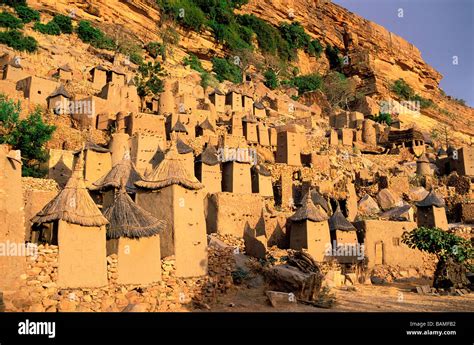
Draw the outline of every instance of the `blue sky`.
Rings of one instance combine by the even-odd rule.
[[[342,6],[354,13],[379,24],[413,44],[420,50],[424,60],[444,76],[439,85],[448,95],[465,100],[470,106],[474,108],[474,0],[332,0],[332,2]],[[453,56],[457,56],[458,65],[453,64]],[[399,9],[403,9],[403,18],[399,18]]]

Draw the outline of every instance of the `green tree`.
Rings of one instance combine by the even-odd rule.
[[[335,71],[330,71],[323,79],[322,89],[332,107],[337,107],[349,110],[349,106],[350,102],[354,101],[356,97],[356,87],[355,82],[351,79],[346,78],[343,74]]]
[[[43,120],[41,109],[37,108],[24,119],[20,120],[21,104],[12,100],[7,99],[4,95],[0,95],[0,144],[10,144],[14,150],[21,150],[22,162],[23,160],[22,172],[24,176],[42,177],[44,174],[40,167],[41,163],[47,162],[48,154],[44,147],[45,143],[50,140],[56,126],[47,125]]]
[[[59,27],[62,33],[67,34],[71,34],[73,31],[72,21],[70,17],[65,15],[64,15],[59,14],[55,15],[52,21],[53,22]]]
[[[0,27],[3,27],[13,29],[19,29],[23,28],[23,22],[19,19],[9,13],[4,11],[5,12],[0,13]]]
[[[36,51],[38,48],[38,43],[33,37],[29,36],[24,36],[23,33],[17,30],[10,30],[6,31],[0,32],[0,43],[5,44],[14,49],[20,51],[26,51],[31,53]]]
[[[161,78],[164,74],[161,64],[158,62],[144,62],[139,66],[138,73],[135,78],[137,89],[138,94],[142,100],[145,96],[155,95],[163,91],[163,82]]]
[[[38,11],[34,10],[27,6],[21,5],[15,7],[15,10],[18,16],[22,21],[24,24],[29,23],[33,21],[39,21],[40,19],[40,14]]]
[[[221,82],[225,80],[228,80],[232,82],[237,84],[242,83],[242,75],[241,70],[238,65],[233,62],[223,58],[217,58],[213,57],[211,61],[213,65],[213,70],[216,74],[216,78]]]
[[[267,69],[264,74],[264,78],[265,78],[264,84],[269,88],[273,90],[277,88],[279,85],[279,80],[277,75],[273,69]]]

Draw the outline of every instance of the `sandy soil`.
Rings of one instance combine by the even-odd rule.
[[[254,288],[240,287],[224,296],[221,296],[217,302],[211,305],[211,311],[244,312],[284,312],[288,311],[301,312],[414,312],[474,312],[474,294],[459,296],[443,296],[421,295],[410,291],[420,283],[403,283],[397,282],[383,285],[356,285],[357,291],[347,291],[337,288],[331,290],[336,296],[336,305],[331,309],[326,309],[300,304],[290,308],[283,306],[275,308],[270,305],[265,295],[265,287]]]

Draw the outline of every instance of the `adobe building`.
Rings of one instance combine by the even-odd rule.
[[[10,150],[9,145],[0,145],[0,225],[0,243],[5,244],[9,242],[21,247],[25,242],[25,221],[24,217],[21,172],[22,168],[20,151]],[[5,291],[14,291],[18,289],[21,281],[20,276],[26,273],[26,256],[20,256],[0,255],[0,269],[1,273],[0,284],[0,290]]]
[[[246,255],[259,259],[265,259],[267,251],[267,239],[265,229],[265,225],[263,213],[256,228],[252,228],[248,225],[246,228],[243,235],[245,250]]]
[[[108,83],[107,76],[108,69],[100,65],[98,65],[90,70],[89,73],[91,78],[92,86],[95,89],[100,90]]]
[[[117,284],[135,284],[144,285],[156,282],[161,281],[160,233],[164,230],[166,223],[158,219],[151,214],[134,203],[124,188],[120,188],[115,194],[114,202],[108,207],[104,209],[104,216],[109,222],[107,229],[107,255],[116,254],[118,262],[117,266]]]
[[[57,89],[50,95],[49,95],[47,99],[48,103],[48,109],[52,110],[56,114],[69,114],[70,107],[69,106],[69,101],[71,98],[71,96],[64,87],[63,85],[60,85],[58,89]]]
[[[301,166],[300,147],[300,137],[299,133],[297,133],[286,131],[282,131],[277,134],[277,140],[276,163],[285,163],[289,165],[296,166]]]
[[[358,239],[356,229],[344,216],[341,211],[339,205],[338,205],[335,211],[329,220],[329,225],[332,249],[339,263],[349,263],[356,262],[357,260]],[[343,255],[338,255],[340,246],[347,250],[342,251]]]
[[[165,117],[160,115],[147,114],[143,113],[132,113],[128,118],[127,129],[127,133],[131,136],[137,133],[162,136],[166,141],[166,136]]]
[[[213,124],[210,121],[208,117],[205,120],[196,127],[196,137],[203,136],[204,140],[208,141],[212,137],[216,137],[216,131]]]
[[[258,142],[257,125],[257,121],[254,117],[247,116],[242,119],[243,123],[243,133],[248,143],[253,144],[257,144]]]
[[[262,165],[258,164],[251,167],[252,183],[252,193],[257,193],[264,197],[269,198],[273,198],[273,189],[271,172]]]
[[[164,157],[163,153],[165,148],[166,142],[163,137],[156,135],[147,135],[136,133],[131,139],[131,150],[130,155],[134,164],[135,164],[137,171],[144,175],[152,171]]]
[[[252,97],[248,94],[242,94],[242,109],[245,114],[248,114],[253,115],[253,111],[254,101]]]
[[[56,76],[57,76],[59,80],[64,81],[69,81],[73,79],[72,71],[71,67],[67,64],[59,67],[58,68],[56,72]]]
[[[36,225],[47,223],[53,223],[53,229],[52,244],[57,244],[59,248],[58,263],[58,279],[57,284],[62,288],[86,288],[99,287],[107,285],[106,238],[106,230],[105,225],[109,222],[104,217],[90,196],[86,188],[83,177],[83,162],[81,153],[78,158],[73,174],[64,189],[31,220]]]
[[[432,172],[430,166],[430,162],[424,153],[423,153],[417,161],[416,164],[416,174],[422,176],[431,176],[432,174]]]
[[[189,173],[180,157],[175,144],[173,143],[163,160],[152,173],[135,183],[138,188],[136,199],[137,204],[159,219],[166,221],[167,225],[160,237],[161,258],[175,255],[176,277],[191,277],[207,275],[207,246],[206,225],[204,213],[204,196],[202,190],[203,186],[193,175]]]
[[[348,146],[352,147],[353,143],[353,130],[348,128],[342,128],[344,129],[340,129],[339,132],[343,146]]]
[[[403,268],[416,268],[423,267],[424,263],[424,254],[419,250],[410,248],[402,242],[402,237],[404,232],[409,232],[417,227],[416,222],[396,221],[372,220],[365,220],[354,223],[360,236],[359,240],[363,244],[368,268],[370,269],[378,265],[385,265]]]
[[[365,143],[370,146],[376,146],[377,144],[377,139],[376,130],[374,126],[374,121],[367,119],[363,121],[362,128],[362,141]]]
[[[278,142],[277,139],[277,132],[276,128],[272,127],[271,127],[268,129],[269,133],[270,146],[275,147],[276,147]]]
[[[474,146],[465,146],[458,150],[457,159],[455,164],[456,170],[459,175],[474,176]]]
[[[116,82],[109,82],[103,87],[98,95],[100,98],[106,100],[106,105],[105,112],[111,112],[116,113],[120,111],[133,112],[138,112],[141,106],[141,101],[138,95],[136,86],[132,83],[127,84],[123,85],[121,81],[120,82],[114,81]]]
[[[172,85],[170,81],[166,80],[164,80],[164,91],[160,94],[159,103],[159,113],[165,116],[176,113],[175,112],[175,102],[172,90]]]
[[[418,227],[426,227],[431,228],[436,227],[444,230],[448,230],[448,224],[447,220],[445,207],[445,203],[443,198],[438,196],[432,189],[429,194],[421,201],[414,203],[417,207],[417,223]]]
[[[103,200],[102,204],[104,208],[112,204],[114,197],[116,191],[117,191],[123,183],[127,193],[132,194],[136,194],[136,189],[135,182],[136,182],[142,179],[141,174],[136,170],[135,166],[129,157],[124,157],[121,161],[114,165],[109,172],[93,183],[89,190],[100,191],[103,193]]]
[[[113,166],[122,160],[126,156],[131,157],[130,136],[125,133],[116,132],[111,135],[111,139],[109,143],[109,149],[111,153],[111,165]]]
[[[70,178],[72,174],[75,159],[74,156],[74,151],[62,150],[54,149],[50,149],[48,153],[49,155],[46,167],[48,171],[47,177],[57,182],[60,187],[64,187]]]
[[[230,90],[225,96],[225,105],[226,105],[230,106],[232,112],[242,112],[242,95],[238,92],[235,90]]]
[[[233,160],[235,161],[228,161],[223,163],[222,191],[226,192],[243,194],[248,193],[252,193],[251,167],[249,162],[243,161]]]
[[[253,114],[256,118],[263,119],[266,117],[266,112],[265,107],[262,103],[258,102],[255,102],[253,108]]]
[[[181,120],[180,116],[178,116],[178,118],[176,122],[171,128],[170,135],[170,139],[187,138],[189,133],[188,130]]]
[[[257,124],[257,128],[258,142],[260,146],[262,146],[266,147],[270,146],[269,132],[268,127],[263,123],[261,122]]]
[[[112,162],[111,157],[110,150],[91,142],[87,142],[83,150],[84,154],[84,181],[87,188],[92,187],[93,183],[110,171],[112,167]],[[77,151],[74,155],[78,155],[81,151]]]
[[[332,146],[337,146],[339,145],[339,141],[338,134],[336,130],[330,130],[329,137],[329,145]]]
[[[108,76],[108,78],[107,82],[114,83],[120,86],[122,86],[126,85],[126,75],[119,67],[115,66],[107,72]]]
[[[233,113],[231,119],[231,132],[232,136],[244,136],[243,126],[241,114],[239,113]]]
[[[217,151],[214,146],[208,143],[206,147],[202,153],[197,157],[195,164],[195,175],[200,182],[204,185],[204,191],[208,193],[216,193],[222,191],[222,176],[220,164],[217,153]]]
[[[47,106],[47,101],[48,97],[52,94],[58,89],[60,85],[58,82],[34,76],[30,76],[17,82],[16,89],[23,92],[23,97],[29,100],[31,104],[37,104],[43,106]]]
[[[307,249],[307,251],[315,261],[320,262],[325,261],[326,255],[326,250],[330,241],[330,235],[328,223],[328,216],[320,206],[315,206],[312,201],[309,193],[307,193],[305,197],[302,205],[290,218],[291,222],[290,243],[290,248],[297,250]]]
[[[225,112],[226,99],[226,95],[221,91],[219,89],[215,89],[209,94],[209,98],[215,108],[215,111],[221,113]]]
[[[194,176],[194,149],[179,138],[176,141],[176,146],[179,154],[186,168],[190,175]]]
[[[57,189],[51,190],[43,190],[28,188],[30,189],[24,190],[24,203],[25,225],[25,241],[33,243],[37,243],[38,239],[36,236],[38,233],[31,222],[31,220],[37,213],[43,209],[46,204],[56,197],[57,193]]]
[[[12,58],[14,59],[9,60],[9,56],[7,53],[7,62],[2,67],[2,78],[3,80],[7,80],[15,83],[19,81],[28,77],[28,73],[24,71],[22,66],[21,65],[20,60],[18,57]]]

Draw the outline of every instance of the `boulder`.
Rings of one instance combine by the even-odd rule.
[[[402,200],[394,193],[387,188],[385,188],[380,191],[377,195],[377,200],[382,210],[388,210],[395,207],[400,206],[404,205],[403,204]]]
[[[423,200],[429,193],[425,188],[420,186],[421,187],[416,187],[410,188],[408,195],[410,201],[417,202]]]
[[[377,203],[371,196],[367,194],[362,198],[360,200],[358,204],[358,213],[362,216],[368,216],[376,214],[380,212],[380,209]]]

